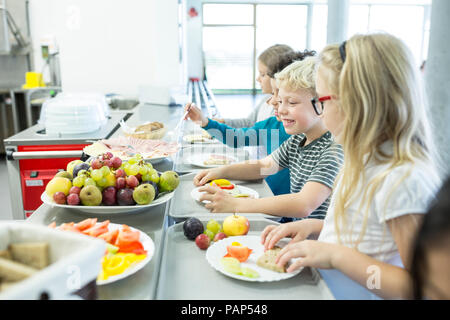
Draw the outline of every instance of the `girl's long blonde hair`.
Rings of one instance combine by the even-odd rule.
[[[339,139],[343,146],[345,158],[344,164],[338,178],[340,187],[335,196],[335,223],[338,240],[342,242],[341,235],[350,231],[344,215],[352,203],[362,195],[362,200],[358,211],[362,218],[363,228],[354,246],[357,247],[364,237],[367,225],[369,209],[374,199],[375,194],[385,179],[396,167],[409,163],[414,164],[420,162],[427,164],[431,175],[438,181],[436,152],[428,119],[429,110],[419,72],[415,66],[412,54],[402,41],[393,36],[383,33],[363,35],[356,35],[346,42],[346,59],[344,63],[338,45],[328,45],[319,56],[319,64],[327,70],[327,83],[331,93],[337,96],[339,105],[344,115],[344,121]],[[368,180],[365,174],[365,168],[370,163],[387,165],[387,170]],[[409,172],[393,186],[385,202],[385,207],[394,190],[410,173]],[[387,153],[380,147],[387,141],[392,142],[393,151]],[[363,186],[361,191],[357,186]]]

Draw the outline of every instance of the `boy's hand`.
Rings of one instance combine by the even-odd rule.
[[[205,192],[199,199],[200,202],[206,200],[211,202],[205,204],[205,208],[209,209],[213,213],[223,213],[227,212],[232,213],[236,212],[237,202],[240,200],[235,198],[229,194],[225,190],[220,189],[214,182],[212,186],[208,185],[203,187],[198,190],[201,192]]]
[[[194,185],[198,187],[198,186],[202,186],[206,184],[208,182],[217,179],[224,178],[220,169],[221,168],[215,168],[213,169],[203,170],[196,175],[193,180]]]
[[[194,122],[201,125],[201,127],[205,127],[208,123],[208,118],[205,117],[202,113],[200,109],[193,103],[187,103],[184,109],[185,112],[189,110],[184,120],[190,119]]]

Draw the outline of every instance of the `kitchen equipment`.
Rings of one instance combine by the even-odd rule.
[[[109,108],[105,98],[102,94],[88,93],[67,93],[63,92],[58,94],[55,98],[50,99],[44,102],[41,111],[41,115],[38,123],[45,129],[48,134],[80,134],[92,132],[99,130],[106,122],[109,115]]]

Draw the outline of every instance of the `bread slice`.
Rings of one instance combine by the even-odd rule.
[[[25,279],[39,271],[34,268],[25,265],[17,262],[2,258],[0,258],[0,278],[5,281],[10,282],[19,281]]]
[[[9,251],[10,250],[0,250],[0,258],[11,259],[11,255]]]
[[[18,282],[0,282],[0,292],[6,290]]]
[[[277,256],[281,250],[281,248],[279,247],[275,247],[272,249],[268,250],[261,256],[257,259],[257,265],[263,268],[264,268],[281,273],[286,273],[286,270],[287,266],[283,267],[283,268],[278,266],[275,262]]]
[[[30,242],[26,243],[18,243],[9,245],[9,250],[11,254],[13,260],[34,268],[39,269],[43,269],[49,265],[49,246],[47,242]]]

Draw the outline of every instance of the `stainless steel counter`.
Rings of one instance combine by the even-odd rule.
[[[173,299],[189,297],[189,292],[180,292],[177,296],[167,282],[171,277],[170,270],[161,270],[163,258],[166,262],[171,254],[170,247],[174,242],[165,239],[172,239],[167,232],[180,229],[169,228],[173,222],[169,210],[174,207],[172,202],[179,198],[175,195],[169,203],[132,214],[111,215],[99,217],[102,221],[108,219],[113,223],[126,224],[139,229],[151,237],[155,244],[155,254],[149,264],[131,276],[113,283],[98,287],[99,299]],[[135,126],[147,121],[159,121],[164,123],[169,131],[175,127],[183,113],[183,109],[179,107],[172,107],[152,105],[139,105],[126,123],[130,126]],[[26,223],[34,223],[47,225],[54,221],[58,224],[72,221],[76,222],[95,215],[81,214],[74,210],[68,209],[53,208],[44,204],[28,219]],[[289,298],[296,298],[297,285],[303,285],[302,298],[311,299],[319,298],[333,299],[323,282],[317,282],[309,283],[297,277],[295,282],[286,282],[289,286]],[[274,291],[258,285],[256,289],[244,289],[255,299],[266,299],[269,293],[275,292],[282,294],[284,290],[284,283],[278,283]],[[169,158],[153,166],[160,171],[172,170],[175,162]],[[273,195],[267,184],[262,181],[257,186],[261,195],[268,196]],[[228,291],[221,295],[220,290],[217,292],[214,285],[207,287],[215,293],[214,297],[218,299],[233,297],[232,293]],[[207,269],[213,279],[220,278],[224,287],[233,287],[234,280],[230,280],[231,286],[223,279],[212,270]],[[182,127],[184,132],[188,132],[196,126],[190,122],[186,122]],[[202,292],[197,298],[212,297],[206,292]],[[120,130],[116,130],[113,137],[120,135]],[[188,243],[193,247],[189,249],[196,251],[195,244]],[[192,264],[189,268],[195,268],[199,261]],[[209,219],[205,212],[202,219]],[[174,192],[182,192],[181,187]],[[210,214],[210,218],[220,218]],[[176,285],[173,280],[169,284]],[[202,256],[197,253],[198,259]]]
[[[106,285],[98,286],[98,295],[99,299],[154,299],[155,296],[161,256],[161,248],[164,230],[164,226],[166,205],[164,204],[146,211],[133,214],[129,214],[102,216],[98,221],[110,220],[111,223],[124,224],[137,228],[151,237],[155,245],[155,254],[151,261],[142,269],[127,278]],[[65,222],[77,222],[94,215],[89,215],[81,214],[75,211],[59,208],[52,208],[46,205],[42,205],[31,217],[26,220],[29,223],[34,223],[47,225],[54,221],[59,225]]]

